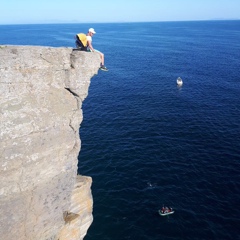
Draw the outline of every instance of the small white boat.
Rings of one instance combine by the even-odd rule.
[[[174,210],[172,208],[164,207],[160,210],[158,210],[159,214],[159,215],[164,216],[166,216],[174,213]]]
[[[176,82],[178,86],[182,86],[183,82],[181,78],[179,76],[176,81]]]

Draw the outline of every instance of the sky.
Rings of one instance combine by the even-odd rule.
[[[240,0],[84,0],[13,0],[1,0],[0,20],[0,24],[25,24],[48,23],[95,23],[118,22],[138,22],[161,21],[176,21],[209,20],[231,20],[240,19]]]

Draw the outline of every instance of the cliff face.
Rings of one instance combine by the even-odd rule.
[[[92,221],[92,212],[91,177],[77,176],[77,159],[80,149],[79,127],[82,120],[82,102],[87,96],[91,77],[98,72],[100,61],[98,53],[91,53],[74,51],[70,48],[58,48],[23,46],[0,46],[0,167],[0,233],[1,239],[8,240],[16,239],[20,240],[81,239],[85,236],[86,232]]]

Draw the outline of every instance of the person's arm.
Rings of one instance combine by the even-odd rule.
[[[91,40],[87,38],[87,43],[90,50],[94,52],[94,49],[92,45],[92,40]]]

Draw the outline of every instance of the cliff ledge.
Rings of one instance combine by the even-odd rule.
[[[77,166],[80,147],[79,127],[82,120],[82,102],[87,96],[91,78],[98,72],[100,61],[98,54],[75,51],[70,48],[58,48],[26,46],[0,46],[0,150],[0,233],[1,239],[8,240],[16,239],[21,240],[65,240],[83,239],[92,221],[92,211],[91,178],[77,175]]]

